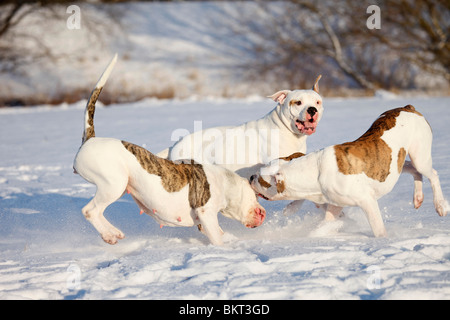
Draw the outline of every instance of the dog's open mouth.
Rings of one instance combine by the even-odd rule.
[[[308,120],[310,121],[302,121],[298,119],[297,119],[295,124],[300,133],[308,135],[315,133],[317,125],[317,121],[310,122],[312,121]]]
[[[299,118],[296,119],[295,124],[299,132],[303,134],[310,135],[314,133],[315,133],[319,118],[319,114],[317,109],[316,108],[311,106],[306,111],[304,116],[304,120],[300,120]]]
[[[262,194],[260,193],[258,193],[258,197],[260,197],[264,199],[269,201],[269,198],[268,198]]]

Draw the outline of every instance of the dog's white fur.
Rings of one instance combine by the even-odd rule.
[[[99,80],[87,104],[85,114],[85,128],[83,134],[83,143],[74,159],[74,172],[80,174],[83,178],[97,186],[96,196],[81,210],[85,217],[98,231],[106,243],[114,244],[120,239],[124,238],[124,234],[105,219],[103,213],[106,208],[121,197],[126,192],[130,193],[142,211],[152,216],[162,225],[173,226],[189,226],[198,225],[200,230],[207,236],[212,243],[218,245],[222,244],[222,231],[219,226],[217,216],[219,211],[226,216],[239,221],[248,227],[257,227],[263,222],[265,215],[265,210],[257,201],[255,194],[247,180],[224,168],[212,165],[196,165],[197,172],[204,172],[203,180],[197,183],[208,187],[199,189],[203,193],[210,194],[201,206],[193,207],[191,203],[189,190],[192,186],[188,183],[176,191],[168,192],[162,178],[166,178],[166,182],[178,178],[171,175],[170,170],[163,170],[168,167],[175,170],[179,165],[184,165],[182,172],[190,169],[194,164],[176,164],[168,160],[159,159],[140,147],[112,138],[97,138],[93,129],[93,119],[95,108],[95,102],[117,59],[117,54]],[[150,158],[158,165],[163,173],[152,174],[142,164],[137,152]],[[195,184],[199,178],[191,177],[190,183]]]
[[[426,176],[430,181],[434,196],[434,205],[438,214],[442,217],[446,215],[449,207],[447,202],[444,198],[437,173],[432,167],[431,147],[432,141],[432,132],[430,126],[423,116],[411,106],[400,108],[389,111],[380,116],[368,132],[356,141],[360,140],[358,158],[353,155],[337,151],[344,150],[347,144],[332,146],[289,161],[277,161],[270,167],[262,168],[260,173],[251,177],[251,183],[254,190],[270,200],[296,200],[305,199],[322,204],[328,204],[325,220],[333,220],[338,216],[342,208],[348,206],[360,206],[365,212],[375,237],[386,236],[386,231],[377,201],[381,197],[391,191],[401,174],[404,158],[409,154],[411,162],[406,161],[403,170],[413,175],[415,181],[414,204],[417,209],[423,201],[422,184],[422,175]],[[381,139],[388,147],[383,152],[388,151],[387,157],[390,161],[387,174],[383,172],[383,177],[379,178],[382,172],[382,164],[378,163],[379,155],[373,152],[367,152],[363,149],[371,150],[374,144],[382,144]],[[365,172],[353,173],[340,167],[339,162],[344,161],[351,166],[360,166],[368,162],[372,160],[371,178]],[[383,133],[377,138],[367,138],[367,134],[371,130]],[[372,169],[380,165],[380,170]]]
[[[322,116],[323,112],[322,98],[319,94],[318,82],[322,76],[318,76],[312,90],[282,90],[269,97],[278,103],[272,111],[260,119],[247,122],[239,126],[228,126],[211,128],[195,132],[184,137],[170,148],[164,150],[156,155],[172,160],[185,159],[192,159],[203,164],[217,164],[237,173],[242,176],[248,178],[262,166],[279,157],[286,156],[298,151],[306,153],[306,140],[308,136],[315,132],[316,127]],[[308,113],[309,108],[315,108],[314,116]]]

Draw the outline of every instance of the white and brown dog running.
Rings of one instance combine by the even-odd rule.
[[[208,237],[212,244],[221,245],[223,232],[219,227],[217,215],[219,211],[225,216],[239,221],[247,227],[257,227],[263,223],[265,216],[265,210],[258,202],[255,194],[247,180],[230,171],[218,166],[189,163],[177,163],[157,157],[142,147],[116,139],[95,137],[94,125],[93,121],[96,101],[117,60],[117,54],[106,69],[91,94],[85,110],[85,123],[82,144],[74,160],[74,172],[80,174],[83,178],[97,186],[96,196],[81,210],[85,217],[98,231],[105,242],[112,244],[125,237],[123,233],[107,221],[103,214],[104,210],[126,192],[130,193],[142,212],[149,214],[163,226],[197,226]]]
[[[448,203],[444,198],[437,173],[432,167],[431,147],[432,143],[432,129],[425,119],[411,104],[407,106],[390,110],[384,113],[375,121],[367,132],[355,141],[332,146],[306,155],[299,153],[291,157],[278,161],[270,167],[262,168],[260,174],[254,175],[250,178],[253,189],[268,200],[296,200],[305,199],[321,204],[328,204],[325,220],[331,220],[338,216],[342,208],[348,206],[359,206],[364,210],[375,237],[385,236],[386,232],[377,201],[381,197],[391,191],[403,170],[412,174],[415,180],[414,205],[417,209],[423,202],[422,183],[422,175],[426,176],[430,181],[434,196],[434,206],[439,216],[445,216],[449,209]],[[405,159],[408,154],[412,162],[405,163]]]

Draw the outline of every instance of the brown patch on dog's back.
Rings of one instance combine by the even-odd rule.
[[[371,178],[381,182],[385,181],[389,173],[389,169],[392,158],[391,153],[391,148],[381,139],[374,139],[373,141],[361,140],[334,146],[338,167],[340,172],[346,175],[364,173]]]
[[[125,141],[121,141],[125,148],[135,156],[142,168],[151,174],[158,175],[161,179],[162,185],[167,192],[176,192],[180,190],[189,183],[189,205],[194,209],[204,206],[210,198],[210,186],[205,173],[201,164],[196,164],[192,163],[188,164],[183,163],[177,164],[169,160],[160,158],[143,148],[134,144]]]
[[[416,110],[414,106],[410,105],[406,105],[405,107],[401,108],[399,108],[391,110],[392,111],[396,110],[403,111],[411,112],[416,114],[420,116],[424,116],[421,113]]]
[[[404,148],[400,148],[399,152],[398,153],[397,165],[398,167],[398,172],[401,173],[402,171],[406,156],[406,150]]]
[[[291,156],[284,157],[280,157],[279,159],[287,161],[290,161],[297,158],[304,156],[306,154],[299,152],[297,152],[290,155]]]
[[[361,137],[354,141],[334,146],[337,163],[339,171],[346,175],[364,173],[371,178],[384,183],[389,174],[390,165],[392,160],[392,150],[381,138],[384,132],[394,127],[396,123],[396,119],[402,111],[409,112],[422,116],[412,105],[407,106],[390,110],[383,113]],[[403,157],[402,166],[404,161]]]

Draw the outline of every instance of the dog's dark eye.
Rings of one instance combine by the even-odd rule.
[[[320,103],[320,101],[315,102],[317,103],[318,106]]]
[[[295,104],[299,106],[303,103],[301,101],[297,101]]]

